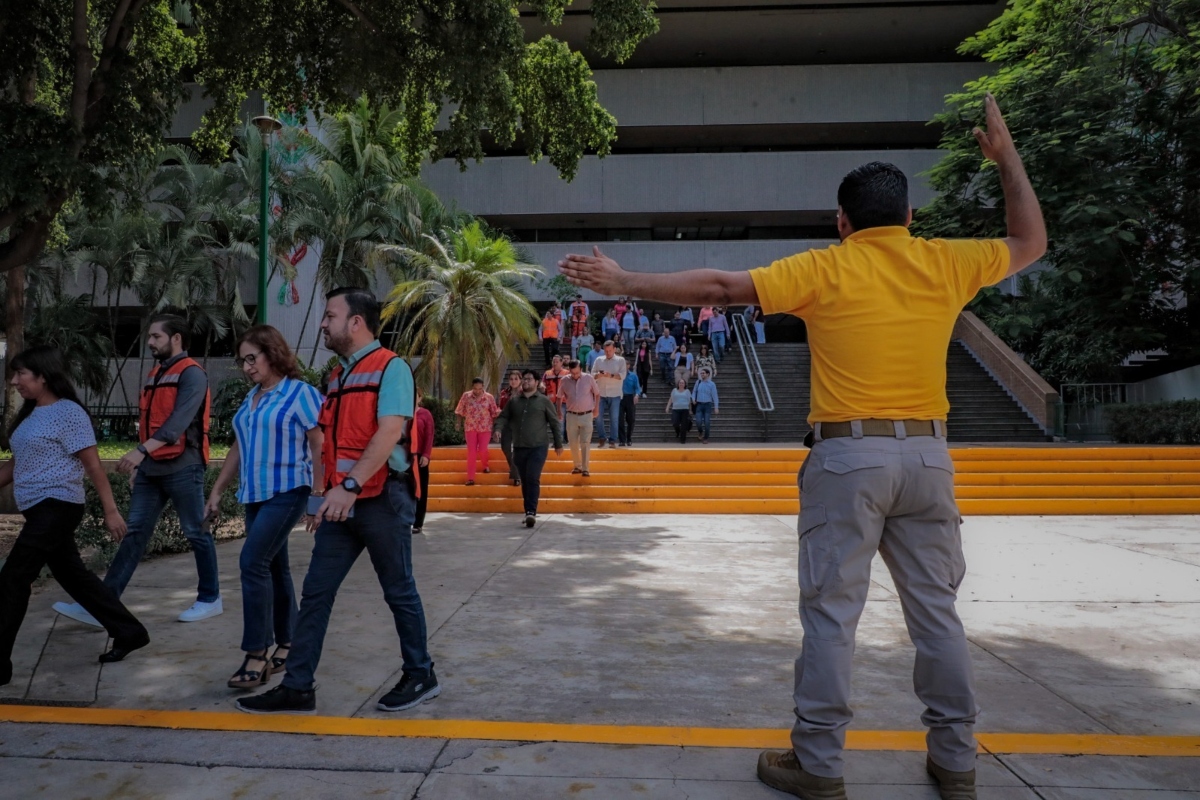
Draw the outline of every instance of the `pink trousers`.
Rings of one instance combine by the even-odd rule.
[[[467,451],[467,479],[473,481],[476,473],[476,459],[478,455],[482,463],[482,468],[487,469],[489,465],[489,446],[492,435],[491,431],[465,431]]]

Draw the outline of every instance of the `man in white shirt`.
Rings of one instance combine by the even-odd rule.
[[[615,344],[611,339],[604,342],[604,355],[597,359],[590,370],[596,380],[600,393],[599,446],[603,447],[606,441],[609,448],[615,449],[617,444],[618,424],[623,382],[627,372],[627,365],[624,358],[616,354]]]

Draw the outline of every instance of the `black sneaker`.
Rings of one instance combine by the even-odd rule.
[[[526,513],[524,521],[525,527],[529,528],[533,528],[536,523],[536,515],[530,513]]]
[[[281,684],[263,694],[239,699],[235,702],[238,710],[248,713],[259,714],[284,713],[289,714],[315,714],[315,690],[295,690]]]
[[[406,673],[392,690],[383,696],[377,704],[377,708],[382,711],[395,712],[409,709],[440,695],[441,690],[431,664],[429,675],[422,677],[415,677]]]

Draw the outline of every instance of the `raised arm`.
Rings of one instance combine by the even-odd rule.
[[[989,92],[985,98],[985,115],[987,129],[975,128],[973,132],[985,157],[998,165],[1005,202],[1007,236],[1004,240],[1010,252],[1010,266],[1007,276],[1014,275],[1033,263],[1045,253],[1047,246],[1047,233],[1039,203],[994,96]]]
[[[559,264],[559,270],[574,285],[608,296],[634,294],[644,299],[666,302],[677,305],[721,305],[758,303],[757,292],[748,272],[729,272],[712,269],[703,269],[672,273],[658,274],[629,272],[623,269],[596,246],[592,255],[568,254]]]

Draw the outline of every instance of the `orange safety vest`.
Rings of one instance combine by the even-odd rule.
[[[547,319],[543,319],[543,328],[542,335],[543,339],[558,339],[560,335],[560,320],[556,317],[552,315]]]
[[[378,429],[378,399],[384,372],[393,360],[399,360],[408,368],[407,363],[390,350],[380,347],[368,354],[354,365],[343,377],[343,367],[340,362],[330,373],[327,393],[319,417],[319,424],[327,437],[322,454],[326,489],[339,485],[354,467]],[[418,471],[413,468],[413,454],[419,448],[417,427],[411,421],[400,443],[404,445],[410,461],[409,475],[415,486],[415,497],[420,498],[422,489]],[[389,467],[386,461],[363,485],[360,499],[381,495],[389,473]]]
[[[192,366],[204,370],[197,362],[189,357],[183,357],[164,370],[160,364],[155,364],[150,372],[139,397],[140,420],[139,439],[143,444],[164,425],[175,408],[178,392],[178,382],[183,372]],[[205,399],[198,416],[202,432],[201,452],[205,465],[209,460],[210,401],[210,392],[206,389]],[[173,459],[183,454],[187,445],[186,431],[174,444],[166,444],[150,454],[150,458],[159,461]]]

